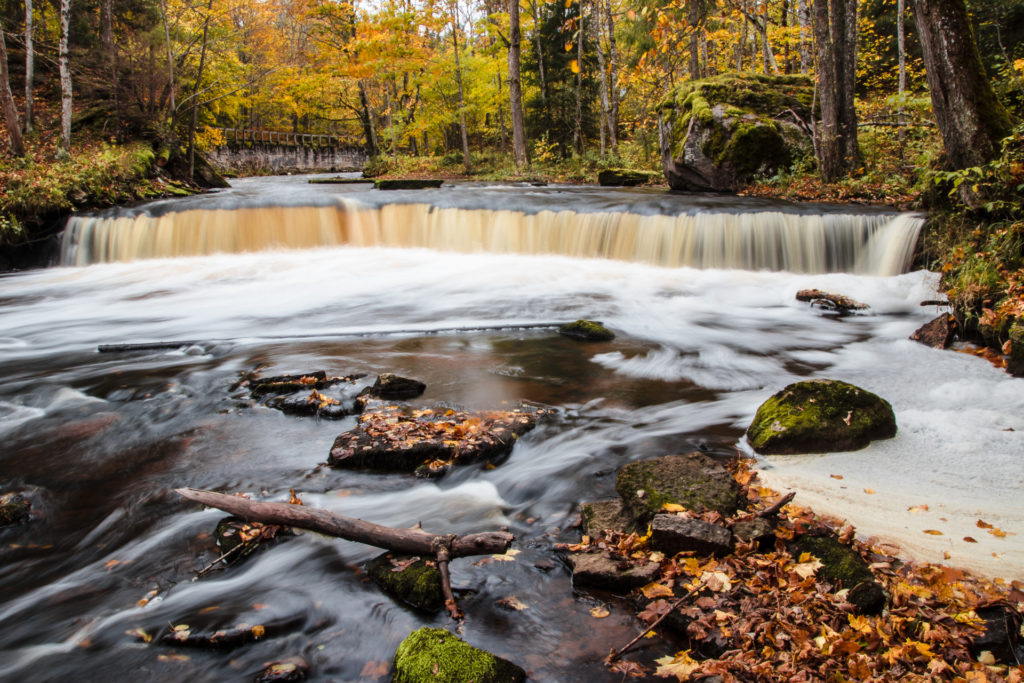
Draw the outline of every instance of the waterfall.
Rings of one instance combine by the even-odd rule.
[[[62,249],[62,265],[256,251],[283,248],[295,249],[333,246],[427,248],[446,251],[559,255],[641,262],[660,266],[785,271],[804,273],[846,272],[884,276],[902,273],[909,267],[923,218],[910,214],[798,213],[768,210],[740,212],[704,211],[675,215],[650,215],[621,211],[584,212],[541,210],[534,213],[505,209],[443,208],[423,203],[394,203],[373,207],[343,198],[328,206],[280,206],[222,209],[192,209],[154,216],[143,213],[132,216],[76,216],[69,220]]]

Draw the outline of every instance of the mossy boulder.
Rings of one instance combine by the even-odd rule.
[[[435,561],[416,556],[407,556],[394,553],[385,553],[368,563],[366,570],[369,577],[383,590],[397,599],[422,611],[433,613],[439,612],[444,606],[441,574]]]
[[[1008,371],[1015,376],[1020,377],[1024,376],[1024,319],[1017,318],[1010,327],[1008,332],[1009,350],[1009,357],[1007,367]]]
[[[615,338],[614,333],[609,330],[600,322],[582,319],[561,325],[558,329],[559,334],[564,336],[582,341],[609,341]]]
[[[739,487],[729,471],[719,462],[700,452],[694,452],[682,455],[672,455],[627,464],[619,470],[615,488],[626,509],[639,524],[646,524],[667,504],[676,504],[692,510],[713,510],[727,516],[735,513],[739,505],[740,493]]]
[[[748,442],[760,454],[801,454],[857,450],[866,447],[871,441],[895,436],[897,429],[895,418],[891,405],[879,396],[851,384],[835,380],[809,380],[791,384],[770,398],[760,406],[747,432]]]
[[[805,122],[810,121],[813,96],[813,80],[803,75],[747,75],[726,74],[688,82],[677,87],[661,105],[662,112],[666,114],[668,129],[662,148],[663,170],[671,189],[691,191],[737,191],[756,178],[773,175],[812,153],[811,142]]]
[[[510,683],[524,681],[526,677],[525,671],[515,664],[466,643],[446,630],[426,627],[413,632],[399,644],[394,659],[393,683],[462,683],[472,681],[476,683]]]
[[[855,550],[848,546],[842,545],[836,537],[831,535],[819,536],[804,535],[794,541],[792,553],[798,558],[804,553],[808,553],[818,559],[822,564],[817,573],[817,577],[828,580],[837,590],[848,589],[847,599],[860,614],[878,614],[883,608],[887,599],[885,591],[872,574],[867,564]]]

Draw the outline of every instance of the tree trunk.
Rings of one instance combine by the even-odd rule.
[[[364,129],[364,134],[366,138],[367,154],[370,158],[376,157],[379,153],[379,148],[374,119],[374,113],[370,105],[369,98],[364,80],[358,82],[360,102],[362,109],[362,121]]]
[[[195,141],[195,136],[198,120],[198,93],[204,73],[208,43],[208,29],[213,6],[213,0],[209,0],[207,7],[207,13],[204,20],[200,58],[194,86],[191,95],[191,119],[188,134],[188,147],[189,179],[194,181]]]
[[[537,7],[537,0],[530,1],[531,12],[534,22],[534,27],[535,41],[534,45],[538,61],[539,87],[542,104],[546,104],[547,97],[544,58],[540,35],[540,19]]]
[[[584,148],[582,126],[582,91],[583,69],[584,13],[583,0],[577,0],[578,8],[577,45],[577,60],[576,81],[574,126],[574,144],[577,154],[582,156]]]
[[[900,155],[903,156],[903,144],[906,138],[905,121],[905,112],[903,99],[906,88],[906,60],[905,37],[905,0],[897,0],[897,40],[898,62],[898,76],[897,121],[899,125],[898,132],[898,139],[900,143]]]
[[[11,90],[7,62],[6,41],[2,21],[0,21],[0,98],[4,112],[6,127],[8,132],[11,149],[13,154],[19,157],[25,154],[21,126]]]
[[[165,125],[167,126],[166,134],[172,138],[174,134],[174,121],[176,113],[175,86],[174,55],[170,35],[170,31],[166,0],[160,0],[159,5],[163,24],[166,50],[167,69],[168,81],[168,93],[169,93]]]
[[[779,74],[779,69],[773,51],[769,42],[767,29],[768,25],[767,15],[762,15],[758,27],[761,36],[762,50],[763,66],[765,74]]]
[[[609,125],[609,91],[604,50],[602,45],[601,22],[597,20],[599,16],[597,4],[603,0],[594,0],[595,4],[594,11],[594,19],[591,23],[591,29],[598,59],[600,92],[600,102],[601,106],[599,119],[600,139],[600,158],[604,159],[607,155],[607,132]]]
[[[32,0],[25,0],[25,113],[24,130],[26,134],[32,132],[34,121],[34,42],[33,5]]]
[[[509,95],[513,134],[513,155],[516,168],[520,169],[527,165],[527,156],[522,96],[520,63],[521,53],[521,34],[519,10],[519,0],[508,0],[508,4],[510,20],[510,40],[508,56],[509,80]]]
[[[701,4],[700,0],[689,0],[687,17],[688,29],[690,33],[688,43],[688,71],[691,80],[697,80],[701,77],[700,70],[699,47],[699,39],[701,19]]]
[[[69,63],[68,44],[69,40],[71,0],[61,0],[60,9],[60,33],[58,53],[59,74],[61,89],[61,129],[58,154],[64,157],[70,156],[72,107],[72,84]]]
[[[122,117],[117,52],[113,31],[113,13],[112,0],[103,0],[101,7],[102,20],[103,42],[107,67],[111,81],[110,85],[114,109],[114,128],[116,139],[121,140]]]
[[[458,30],[458,0],[453,0],[451,5],[452,21],[452,38],[455,62],[455,72],[458,91],[458,101],[461,142],[465,171],[468,175],[471,171],[471,163],[465,112],[465,99],[458,42],[457,38]]]
[[[818,0],[814,5],[814,27],[817,52],[817,74],[821,105],[822,121],[818,128],[819,170],[824,180],[833,181],[855,169],[861,160],[857,138],[857,122],[854,101],[856,58],[856,0]]]
[[[799,29],[800,72],[804,74],[810,73],[813,62],[813,58],[811,52],[812,40],[808,37],[812,35],[811,30],[812,21],[810,8],[808,4],[808,0],[797,0],[797,18]]]
[[[608,34],[609,89],[610,93],[609,131],[611,151],[614,156],[618,156],[618,146],[617,129],[619,113],[619,106],[617,48],[615,37],[615,24],[612,9],[612,0],[604,0],[603,4],[605,12],[606,25]]]
[[[1008,114],[996,97],[981,61],[964,0],[912,0],[935,118],[945,147],[948,162],[954,169],[980,165],[999,155],[1001,139],[1010,133],[1012,125]]]

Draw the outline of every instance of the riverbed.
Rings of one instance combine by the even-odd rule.
[[[462,637],[524,666],[536,680],[619,680],[600,664],[610,647],[626,644],[640,627],[628,606],[610,594],[575,590],[554,545],[578,540],[578,504],[614,496],[614,472],[632,460],[697,449],[725,459],[747,451],[742,436],[760,402],[792,381],[817,376],[851,381],[891,401],[900,433],[859,452],[761,461],[763,475],[779,489],[796,488],[798,502],[854,521],[861,533],[899,544],[906,555],[1008,578],[1024,577],[1024,384],[978,358],[909,342],[911,332],[940,312],[919,302],[936,298],[937,275],[923,271],[887,276],[659,266],[597,258],[335,245],[329,247],[155,259],[54,268],[0,276],[0,458],[5,486],[28,491],[34,503],[32,524],[0,532],[0,678],[48,681],[148,676],[157,680],[251,678],[268,661],[299,654],[311,663],[313,680],[372,680],[381,676],[401,639],[420,625],[446,626],[447,616],[425,616],[393,602],[367,581],[360,566],[379,552],[373,548],[307,533],[284,540],[237,567],[192,580],[218,554],[210,535],[222,514],[182,502],[172,489],[189,485],[284,502],[293,488],[306,504],[400,528],[421,523],[428,531],[465,533],[507,526],[517,538],[514,557],[453,562],[453,581],[467,615]],[[553,417],[523,437],[498,467],[466,466],[439,480],[328,469],[324,464],[333,438],[354,425],[354,417],[335,421],[287,416],[253,402],[234,382],[257,367],[266,375],[324,369],[333,374],[392,372],[423,380],[428,390],[416,403],[482,409],[528,401],[552,407]],[[135,633],[159,634],[175,623],[213,630],[238,624],[292,623],[283,633],[227,652],[186,650],[146,644]],[[600,319],[618,335],[612,343],[581,343],[522,325],[579,318]],[[840,292],[871,305],[865,314],[836,319],[795,300],[796,291],[810,286]],[[111,354],[97,352],[100,344],[189,339],[182,348]],[[676,645],[653,638],[636,656],[650,660]],[[976,525],[979,518],[1008,534],[999,538]],[[519,612],[501,605],[510,595],[527,606]],[[589,610],[607,605],[612,615],[596,620]]]

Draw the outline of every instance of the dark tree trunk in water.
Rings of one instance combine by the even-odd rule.
[[[943,140],[949,163],[954,169],[980,165],[995,157],[1000,152],[1000,140],[1010,133],[1012,125],[1009,116],[996,97],[987,76],[978,51],[964,0],[911,0],[925,62],[927,79],[937,125]]]
[[[818,0],[814,5],[814,29],[817,52],[817,74],[820,96],[822,120],[818,128],[818,149],[820,174],[825,181],[832,181],[848,173],[857,167],[861,158],[857,138],[857,122],[854,100],[856,67],[857,9],[856,0]]]

